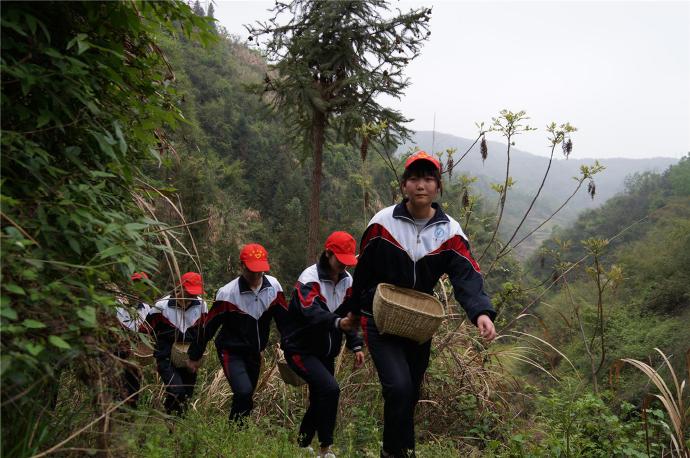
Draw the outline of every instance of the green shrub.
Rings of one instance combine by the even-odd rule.
[[[544,430],[545,437],[540,441],[535,451],[546,456],[627,457],[647,457],[647,448],[643,423],[632,404],[623,403],[618,414],[611,409],[602,397],[598,397],[588,391],[582,392],[577,388],[563,383],[560,390],[551,390],[549,394],[538,398],[537,403],[540,422]],[[664,415],[656,410],[651,413],[649,423],[654,431],[664,426],[659,419]],[[650,451],[658,453],[661,444],[651,442]]]

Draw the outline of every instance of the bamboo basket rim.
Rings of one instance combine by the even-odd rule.
[[[412,311],[418,314],[437,319],[446,317],[443,305],[437,298],[432,295],[408,288],[401,287],[387,283],[379,283],[376,291],[388,307],[393,307],[407,311]],[[434,303],[439,306],[440,313],[435,313],[415,308],[408,305],[393,301],[383,293],[386,289],[391,290],[397,290],[409,295],[412,295]]]
[[[413,340],[421,344],[433,337],[445,317],[445,311],[442,303],[435,297],[423,292],[386,283],[378,283],[373,302],[373,313],[378,328],[381,333],[395,335]]]

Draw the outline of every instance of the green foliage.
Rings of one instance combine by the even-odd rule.
[[[127,456],[136,457],[166,457],[177,456],[194,457],[217,456],[253,456],[257,457],[300,456],[296,441],[291,435],[296,433],[271,423],[267,417],[257,423],[250,422],[245,426],[228,423],[226,414],[217,411],[212,414],[190,411],[184,418],[165,421],[154,421],[147,415],[140,415],[140,420],[131,424],[127,431],[120,431],[128,446],[126,452]]]
[[[543,245],[542,253],[547,257],[543,267],[536,267],[537,259],[532,260],[532,273],[552,270],[557,277],[566,273],[566,278],[558,283],[560,290],[543,298],[546,305],[537,309],[548,330],[550,341],[564,350],[578,368],[586,373],[596,370],[587,359],[605,354],[597,382],[603,383],[607,372],[614,369],[617,360],[624,358],[658,361],[654,348],[658,347],[671,356],[673,366],[682,374],[683,356],[687,350],[687,329],[690,324],[690,276],[690,225],[690,195],[682,193],[682,188],[670,177],[683,176],[690,167],[686,158],[662,174],[643,174],[628,179],[626,192],[608,201],[600,209],[584,213],[573,228],[563,231]],[[639,374],[628,371],[616,383],[619,395],[626,400],[641,399],[646,393],[646,380]],[[589,258],[575,264],[586,254]],[[592,346],[602,335],[606,338]]]
[[[653,226],[655,215],[667,212],[661,208],[670,203],[669,211],[684,207],[690,194],[684,186],[682,178],[690,173],[690,160],[685,158],[662,174],[648,172],[631,176],[626,181],[626,191],[608,200],[599,208],[584,212],[571,227],[555,233],[553,238],[543,243],[543,249],[555,249],[554,239],[579,241],[594,237],[610,240],[611,246],[608,253],[614,253],[617,247],[639,239]],[[562,255],[564,259],[580,259],[586,252],[578,243],[573,243]],[[538,256],[529,261],[533,272],[547,272],[553,264],[547,262],[544,267],[536,268]],[[584,168],[581,176],[575,179],[589,179],[602,165]]]
[[[613,410],[609,405],[613,400],[606,396],[602,398],[589,392],[584,392],[572,380],[566,380],[556,389],[552,390],[546,395],[539,395],[536,400],[536,413],[522,429],[519,425],[506,425],[509,429],[503,432],[504,439],[488,438],[484,455],[489,456],[514,457],[606,457],[617,456],[634,457],[661,456],[665,448],[663,433],[667,428],[663,411],[652,409],[647,411],[647,425],[632,405],[626,402],[620,403],[619,408]]]
[[[343,450],[347,456],[353,456],[364,455],[367,449],[376,449],[375,445],[377,444],[382,433],[378,419],[373,416],[370,406],[359,405],[355,405],[348,414],[350,418],[346,425],[341,426],[341,430],[340,434],[345,445]]]
[[[314,113],[324,113],[327,124],[334,128],[344,140],[351,142],[363,124],[384,122],[391,131],[406,134],[407,130],[402,125],[405,119],[400,112],[381,106],[378,101],[381,95],[399,97],[409,83],[402,73],[407,63],[419,55],[423,43],[429,34],[428,27],[431,9],[421,8],[389,17],[389,6],[385,0],[371,0],[359,2],[325,2],[310,0],[297,0],[289,4],[277,3],[273,10],[275,18],[269,23],[259,23],[250,28],[251,37],[265,47],[267,57],[276,73],[267,74],[264,84],[259,88],[271,93],[271,103],[285,113],[290,122],[299,126],[298,136],[304,138],[304,145],[311,145]],[[268,35],[264,43],[260,41]]]
[[[209,412],[191,411],[181,419],[171,419],[166,421],[156,418],[154,413],[141,410],[126,425],[126,429],[120,430],[121,443],[124,447],[120,452],[127,456],[152,458],[177,456],[194,457],[217,456],[302,458],[308,455],[297,446],[296,429],[279,425],[267,417],[242,425],[228,424],[226,413],[217,411]],[[366,414],[366,409],[362,409],[352,418],[358,423],[351,423],[337,430],[335,437],[336,441],[333,448],[337,456],[352,457],[374,457],[379,455],[380,435],[378,428],[370,425],[374,420],[371,416]],[[458,453],[456,444],[449,440],[439,440],[419,445],[417,455],[421,457],[450,456]],[[318,448],[315,441],[314,448]]]
[[[530,119],[524,110],[518,112],[514,112],[509,110],[503,109],[497,117],[493,117],[491,126],[489,131],[494,131],[499,133],[503,136],[510,142],[513,137],[527,132],[536,130],[537,129],[524,123]],[[509,146],[513,146],[515,143],[509,143]]]
[[[16,422],[3,427],[3,449],[11,455],[23,446],[23,428],[34,428],[32,414],[50,406],[50,391],[55,371],[69,363],[86,367],[85,356],[110,349],[117,333],[106,326],[96,327],[97,317],[113,316],[114,298],[102,292],[105,284],[112,282],[124,284],[132,271],[155,269],[154,249],[146,233],[152,222],[142,216],[129,195],[145,161],[149,160],[158,141],[153,129],[177,123],[182,117],[172,103],[169,84],[172,77],[153,39],[161,30],[177,34],[177,25],[184,25],[187,34],[205,30],[205,21],[194,18],[186,4],[171,2],[141,3],[123,2],[41,3],[3,3],[2,38],[2,303],[2,392],[3,412],[22,411]]]
[[[510,320],[514,318],[528,303],[528,296],[520,282],[507,281],[502,284],[500,289],[497,289],[492,296],[492,302],[497,312],[498,316],[496,322],[496,326],[500,328],[506,324]]]
[[[645,305],[646,311],[673,316],[690,310],[690,252],[690,204],[687,200],[674,200],[664,207],[664,211],[657,214],[654,225],[645,236],[620,250],[620,263],[627,267],[626,271],[631,288],[640,303]]]
[[[625,403],[621,406],[620,416],[613,412],[601,398],[590,393],[581,393],[576,390],[565,389],[563,384],[560,389],[551,391],[549,395],[538,399],[539,413],[543,416],[546,438],[540,445],[543,456],[584,456],[591,457],[630,456],[643,457],[648,456],[644,428],[632,405]],[[663,413],[658,410],[651,410],[649,417],[649,427],[654,430],[663,428]],[[650,443],[650,449],[655,457],[663,448],[663,443]],[[627,417],[627,422],[621,419]]]
[[[690,196],[690,156],[685,156],[674,166],[668,169],[668,170],[665,174],[665,178],[669,185],[670,191],[673,195],[680,196]]]

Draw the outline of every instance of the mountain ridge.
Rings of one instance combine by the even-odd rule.
[[[527,256],[549,235],[554,227],[572,224],[582,211],[598,207],[611,198],[624,191],[628,177],[645,172],[662,172],[680,160],[675,158],[659,157],[637,159],[629,158],[577,158],[576,144],[574,153],[564,159],[560,145],[556,147],[550,169],[542,191],[528,219],[518,235],[522,236],[545,219],[563,203],[573,192],[578,184],[572,178],[580,176],[580,166],[591,166],[597,161],[606,168],[594,176],[596,191],[593,199],[586,191],[586,186],[582,186],[564,209],[552,220],[543,227],[517,251],[520,256]],[[497,202],[498,195],[491,188],[492,183],[504,183],[507,154],[507,144],[487,139],[488,156],[485,162],[481,159],[479,142],[471,146],[474,140],[443,133],[419,130],[412,135],[412,140],[403,143],[397,150],[397,154],[403,154],[412,147],[429,148],[433,143],[434,152],[445,152],[449,147],[458,149],[453,156],[455,162],[455,176],[463,174],[477,177],[478,181],[472,187],[471,192],[480,194],[493,204]],[[509,235],[528,207],[542,180],[550,158],[519,149],[513,146],[510,151],[510,175],[515,183],[508,192],[506,203],[506,221],[501,228],[502,235]],[[470,151],[461,162],[457,162],[468,149]],[[519,136],[516,141],[519,145]]]

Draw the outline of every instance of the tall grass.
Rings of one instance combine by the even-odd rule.
[[[685,390],[687,381],[683,380],[679,383],[678,378],[666,354],[659,349],[655,348],[662,358],[671,376],[674,390],[670,388],[659,372],[646,363],[635,359],[625,358],[620,360],[631,365],[644,373],[660,392],[652,396],[660,400],[670,419],[672,427],[670,431],[670,437],[674,456],[686,458],[690,456],[690,448],[686,438],[690,421],[690,406],[686,405]],[[690,349],[686,355],[686,363],[690,372]]]

